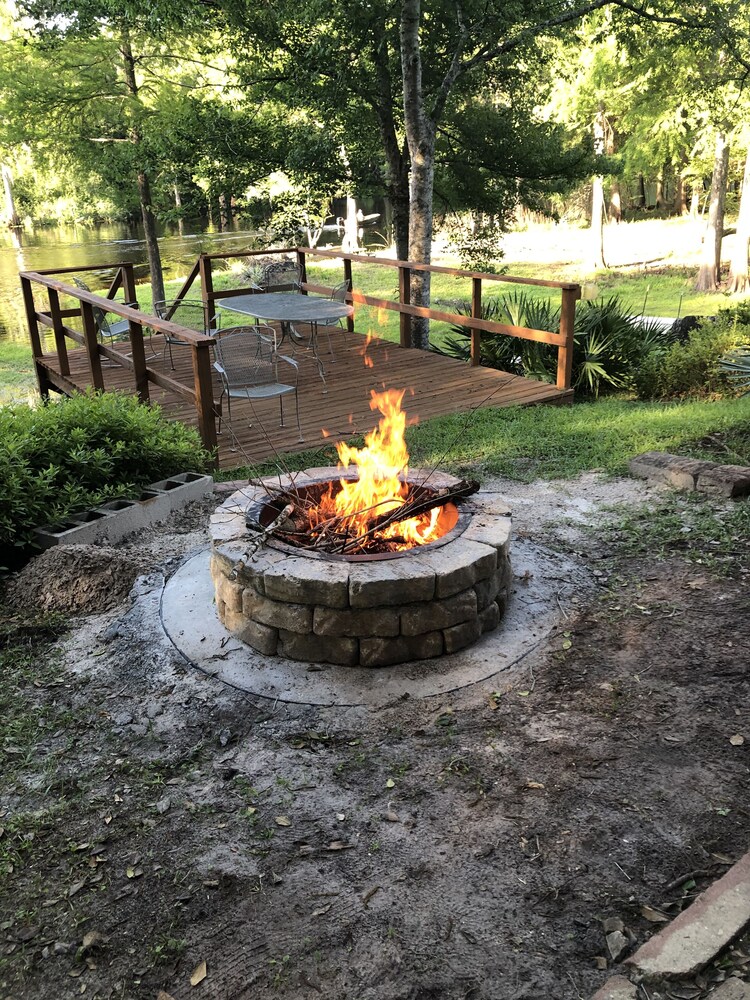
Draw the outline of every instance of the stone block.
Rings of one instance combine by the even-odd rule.
[[[415,560],[432,569],[435,575],[435,596],[439,598],[447,597],[470,587],[479,580],[489,577],[497,567],[497,550],[493,547],[466,539],[462,536],[449,545],[419,552]]]
[[[482,633],[482,625],[479,617],[472,620],[464,622],[458,625],[443,630],[446,653],[453,653],[471,644],[477,640]]]
[[[477,599],[475,590],[471,588],[442,600],[437,600],[421,604],[413,604],[403,608],[401,612],[401,634],[409,636],[419,635],[426,632],[449,627],[477,617]]]
[[[505,557],[500,562],[494,573],[489,577],[476,583],[474,587],[477,597],[477,607],[480,611],[487,607],[496,600],[498,594],[502,594],[510,582],[512,574],[509,558]]]
[[[292,659],[313,662],[325,662],[347,666],[357,665],[358,660],[358,640],[353,638],[323,636],[311,634],[300,634],[280,629],[279,634],[278,654]]]
[[[239,639],[249,645],[257,651],[265,655],[276,655],[277,649],[279,632],[276,628],[270,627],[246,618],[240,613],[226,609],[222,620],[228,630]]]
[[[401,605],[414,601],[431,600],[435,592],[435,570],[430,566],[420,562],[420,555],[368,562],[353,563],[349,565],[349,602],[352,608],[369,608],[383,606]]]
[[[312,631],[312,607],[308,606],[273,601],[257,593],[253,588],[247,587],[243,590],[242,613],[257,622],[276,628],[299,633],[308,633]]]
[[[483,512],[477,512],[461,537],[464,539],[488,545],[507,553],[509,546],[511,534],[511,517],[505,517]]]
[[[471,498],[472,502],[484,513],[495,516],[511,518],[511,510],[507,499],[504,495],[499,493],[483,491]]]
[[[481,611],[478,615],[482,633],[495,629],[499,625],[501,614],[499,606],[495,601]]]
[[[187,503],[213,491],[214,484],[213,479],[210,475],[192,472],[184,472],[172,476],[148,487],[149,489],[163,492],[168,494],[170,498],[171,510],[178,510]]]
[[[209,533],[214,545],[240,538],[246,538],[247,530],[243,511],[239,511],[221,506],[211,516],[209,522]]]
[[[356,609],[335,609],[327,607],[316,607],[313,614],[313,631],[319,635],[342,636],[367,636],[386,637],[398,635],[400,626],[398,609],[392,608]]]
[[[694,490],[699,476],[713,468],[714,463],[692,459],[660,452],[647,452],[630,460],[629,469],[631,475],[647,479],[653,482],[663,483],[679,489]]]
[[[243,588],[241,584],[230,581],[224,574],[219,574],[215,582],[217,600],[221,600],[230,611],[238,613],[242,611],[243,599]]]
[[[306,604],[320,605],[332,608],[344,608],[348,607],[349,581],[349,567],[347,563],[308,558],[290,557],[282,563],[265,567],[264,582],[264,593],[268,598]]]
[[[697,490],[710,495],[729,498],[743,497],[750,494],[750,467],[731,465],[715,465],[699,474],[697,480]]]
[[[441,632],[435,631],[416,636],[400,636],[392,638],[368,638],[360,640],[360,662],[362,666],[369,667],[385,666],[413,660],[430,658],[438,656],[443,652],[443,636]]]
[[[720,879],[716,881],[666,927],[647,941],[635,954],[625,961],[639,977],[689,977],[706,965],[750,922],[750,854],[749,852]]]
[[[638,995],[636,986],[631,983],[625,978],[621,976],[615,976],[609,979],[597,992],[591,1000],[636,1000]]]

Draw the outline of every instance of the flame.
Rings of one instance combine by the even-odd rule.
[[[365,341],[362,348],[357,351],[363,359],[365,366],[370,368],[374,368],[374,363],[371,357],[367,353],[368,348],[373,339],[372,333],[368,332],[365,337]]]
[[[362,543],[371,537],[375,520],[396,510],[404,505],[409,489],[404,481],[407,477],[409,457],[404,437],[407,419],[401,405],[406,390],[371,391],[370,409],[381,413],[379,424],[365,438],[365,448],[351,447],[344,442],[337,443],[340,471],[352,465],[357,469],[358,479],[340,478],[338,491],[334,493],[333,486],[321,499],[317,514],[321,521],[334,517],[341,519],[336,530]],[[407,548],[435,540],[442,532],[439,527],[440,508],[435,508],[427,513],[376,529],[378,538],[394,540],[393,548]]]

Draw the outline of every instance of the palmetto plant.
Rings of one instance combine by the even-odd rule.
[[[574,338],[572,385],[580,394],[596,397],[606,389],[619,389],[629,386],[631,374],[642,357],[655,348],[670,343],[670,336],[660,326],[628,311],[616,297],[582,303],[576,310]],[[481,361],[483,365],[551,382],[556,379],[557,351],[553,346],[507,335],[481,333]],[[545,300],[534,299],[526,293],[515,292],[511,295],[489,301],[483,306],[482,318],[510,325],[554,332],[559,329],[560,309]],[[455,326],[447,337],[441,353],[468,359],[470,348],[468,328]],[[455,311],[465,315],[472,314],[468,303],[460,303]]]
[[[744,390],[743,395],[750,395],[750,345],[743,345],[728,353],[720,360],[719,365],[721,371],[725,372],[735,388]]]

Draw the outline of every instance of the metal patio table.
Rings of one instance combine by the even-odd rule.
[[[353,306],[333,299],[299,294],[278,292],[241,295],[217,300],[215,304],[222,309],[253,317],[260,320],[274,320],[280,322],[281,334],[277,347],[282,344],[286,336],[295,345],[303,343],[304,339],[295,335],[292,324],[296,322],[309,324],[311,329],[310,347],[317,363],[321,379],[325,382],[325,371],[318,353],[318,323],[331,321],[350,317],[354,312]]]

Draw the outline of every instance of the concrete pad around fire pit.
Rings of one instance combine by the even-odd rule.
[[[236,688],[258,696],[305,704],[378,707],[405,696],[423,698],[445,693],[489,679],[500,672],[524,669],[524,657],[537,647],[573,608],[575,600],[595,585],[592,579],[573,561],[520,538],[514,545],[512,596],[499,629],[485,634],[472,647],[435,658],[370,669],[363,667],[308,664],[303,661],[263,655],[230,634],[217,618],[214,587],[209,570],[210,551],[206,550],[188,559],[167,583],[162,598],[162,620],[167,634],[175,646],[194,666]]]

